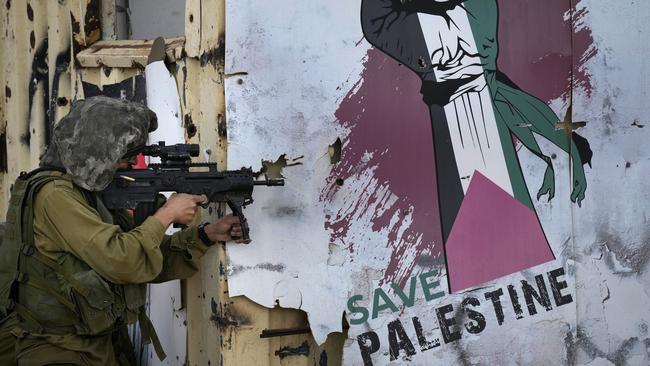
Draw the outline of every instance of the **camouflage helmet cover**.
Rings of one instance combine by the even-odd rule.
[[[54,128],[52,141],[40,161],[40,166],[52,166],[65,168],[76,184],[90,191],[101,191],[109,185],[117,168],[117,163],[128,151],[145,144],[147,140],[148,132],[155,130],[157,126],[156,114],[143,104],[99,96],[75,102],[70,111]]]

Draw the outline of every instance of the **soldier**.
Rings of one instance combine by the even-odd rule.
[[[242,235],[238,217],[227,216],[211,224],[189,227],[170,236],[164,234],[171,223],[190,224],[203,197],[185,194],[174,195],[139,226],[135,227],[129,211],[109,212],[96,193],[107,187],[118,168],[125,168],[134,162],[122,158],[127,152],[146,143],[148,133],[157,127],[156,115],[144,105],[102,97],[96,97],[76,102],[68,115],[55,126],[52,141],[40,162],[40,168],[17,179],[12,189],[4,240],[0,248],[0,365],[39,365],[63,364],[80,365],[133,365],[135,359],[126,326],[139,320],[143,339],[152,342],[159,356],[165,357],[154,330],[145,312],[146,284],[189,277],[197,271],[200,258],[214,242],[231,240]]]

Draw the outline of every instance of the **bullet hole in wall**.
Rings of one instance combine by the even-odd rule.
[[[31,4],[28,3],[27,6],[27,15],[29,20],[32,21],[34,20],[34,12],[32,6],[31,8]]]
[[[342,146],[342,142],[340,138],[337,138],[337,139],[333,144],[328,146],[328,154],[330,158],[330,164],[334,164],[338,163],[341,159]]]

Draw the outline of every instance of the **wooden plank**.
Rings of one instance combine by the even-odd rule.
[[[7,141],[6,136],[7,116],[6,112],[7,108],[7,104],[11,91],[8,90],[7,80],[6,65],[7,58],[5,53],[0,59],[0,222],[6,221],[5,217],[7,208],[7,203],[8,197],[6,193],[6,189],[5,178],[7,166]],[[5,6],[4,8],[0,8],[0,49],[7,50],[10,42],[8,24],[9,12]]]
[[[201,0],[201,21],[200,26],[201,28],[200,47],[199,51],[203,59],[207,57],[216,58],[223,53],[225,26],[225,1],[221,0]],[[204,64],[207,61],[203,60]]]
[[[30,156],[29,105],[29,88],[31,67],[34,62],[33,54],[36,47],[36,39],[34,34],[34,48],[30,41],[33,25],[28,18],[28,2],[12,2],[9,7],[2,7],[3,15],[6,19],[6,35],[2,47],[3,52],[5,81],[6,108],[5,113],[7,122],[5,131],[7,154],[7,172],[3,175],[2,192],[5,202],[9,195],[10,187],[17,177],[20,171],[28,169]],[[6,205],[0,212],[3,221],[6,213]]]
[[[48,61],[49,57],[48,21],[47,16],[47,3],[39,1],[27,1],[27,18],[31,31],[29,35],[30,49],[32,64],[30,77],[24,81],[29,87],[29,117],[29,161],[28,170],[38,166],[40,155],[44,151],[51,132],[47,115],[50,100],[49,95],[50,86]]]
[[[133,67],[144,68],[147,63],[147,59],[154,40],[112,40],[110,41],[99,41],[77,54],[76,59],[82,67],[101,67],[99,66],[128,68]],[[167,59],[171,62],[174,62],[181,58],[185,41],[184,37],[165,38]]]
[[[201,33],[201,0],[186,0],[185,23],[185,32],[186,40],[185,49],[188,57],[197,57],[200,55]]]
[[[50,99],[48,115],[50,125],[53,125],[69,112],[72,98],[71,91],[71,60],[72,54],[69,18],[69,9],[66,3],[58,2],[47,2],[49,51],[48,52],[48,61],[50,93]]]
[[[100,23],[101,11],[101,0],[71,0],[71,16],[72,36],[75,54],[88,47],[95,42],[101,40],[101,27]]]

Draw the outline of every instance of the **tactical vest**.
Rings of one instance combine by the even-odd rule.
[[[153,327],[145,312],[146,284],[135,284],[119,285],[107,281],[85,263],[69,253],[64,253],[54,260],[41,254],[35,247],[33,225],[34,218],[33,203],[37,192],[46,184],[58,179],[66,179],[61,172],[37,170],[28,174],[23,173],[12,186],[3,242],[0,246],[0,319],[15,311],[23,329],[32,334],[96,336],[111,333],[139,319],[143,341],[152,341],[155,349],[161,359],[165,357]],[[111,218],[102,216],[103,221],[112,223]]]

